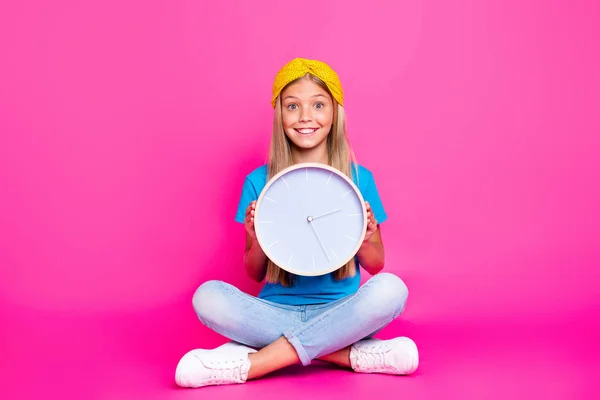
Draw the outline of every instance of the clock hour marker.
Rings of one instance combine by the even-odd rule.
[[[288,266],[291,262],[293,257],[294,257],[295,253],[294,251],[290,257],[287,262]]]
[[[326,183],[326,185],[328,185],[333,174],[333,172],[331,173],[330,174]]]
[[[275,203],[278,203],[276,201],[266,196],[264,196],[264,199],[271,201]]]
[[[337,260],[339,260],[339,258],[337,254],[336,253],[332,247],[331,251]]]
[[[351,188],[350,190],[346,192],[341,196],[343,198],[344,197],[353,191]]]
[[[306,168],[306,179],[308,182],[308,168]]]
[[[316,269],[315,262],[315,258],[313,253],[313,269]]]
[[[351,240],[356,241],[356,239],[348,235],[346,235],[344,236]]]
[[[273,246],[279,242],[279,240],[276,241],[267,247],[269,248]]]
[[[271,223],[274,221],[260,221],[260,223],[266,224],[267,223]]]
[[[286,180],[282,177],[282,180],[289,189],[289,186]]]

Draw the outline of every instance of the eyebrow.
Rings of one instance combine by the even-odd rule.
[[[316,95],[312,95],[311,98],[318,97],[327,97],[323,94],[314,94]],[[300,99],[296,97],[291,95],[289,95],[285,97],[284,100],[289,98]]]

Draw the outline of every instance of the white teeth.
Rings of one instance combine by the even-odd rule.
[[[298,133],[299,132],[303,134],[308,134],[312,133],[316,131],[316,129],[298,129]]]

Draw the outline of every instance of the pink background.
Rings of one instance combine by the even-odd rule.
[[[538,397],[583,398],[593,390],[589,378],[597,374],[600,297],[600,220],[599,115],[599,5],[592,1],[382,1],[352,4],[345,1],[264,2],[110,1],[22,1],[0,6],[0,339],[0,398],[27,398],[56,392],[66,398],[187,398],[207,394],[277,398],[280,390],[291,391],[287,397],[327,394],[333,378],[355,393],[372,393],[394,384],[408,398],[436,395],[481,398]],[[202,393],[174,388],[172,380],[177,359],[190,348],[221,344],[224,339],[200,325],[191,308],[192,291],[206,279],[223,279],[254,295],[260,288],[245,277],[242,265],[244,230],[233,220],[244,176],[265,160],[273,115],[269,102],[272,79],[279,68],[294,56],[325,60],[338,72],[344,85],[350,137],[360,162],[373,171],[390,218],[381,229],[387,250],[387,270],[403,277],[411,291],[407,312],[380,337],[410,334],[421,346],[422,366],[412,378],[361,376],[329,368],[293,369],[247,385],[204,389]]]

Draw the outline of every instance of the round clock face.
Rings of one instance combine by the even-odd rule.
[[[301,163],[285,169],[269,180],[258,198],[255,213],[255,229],[259,243],[268,258],[281,268],[296,275],[314,276],[327,274],[340,268],[354,257],[363,242],[367,226],[366,209],[361,193],[354,183],[337,169],[323,164],[313,163]]]

